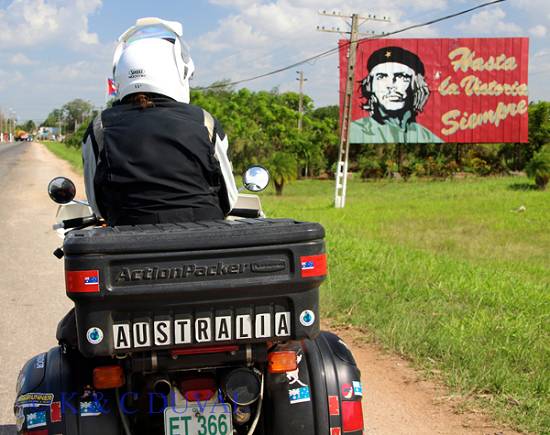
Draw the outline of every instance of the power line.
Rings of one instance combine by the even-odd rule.
[[[206,90],[238,85],[239,84],[255,80],[280,73],[312,61],[317,60],[330,55],[338,51],[341,47],[339,46],[330,49],[287,66],[276,69],[272,71],[254,76],[249,78],[238,80],[232,82],[204,87],[198,87],[192,89],[196,90]],[[392,32],[388,32],[382,35],[371,36],[359,39],[358,42],[373,39],[379,39],[405,32],[414,29],[424,27],[463,15],[474,11],[483,8],[507,1],[508,0],[495,0],[475,6],[471,8],[467,9],[451,14],[425,22],[405,27]],[[345,42],[343,47],[350,45],[349,41]]]

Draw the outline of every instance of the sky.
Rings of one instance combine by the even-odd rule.
[[[23,122],[29,119],[42,122],[50,111],[75,98],[87,99],[97,107],[104,106],[106,99],[106,83],[112,69],[112,56],[118,36],[135,22],[137,18],[151,16],[180,21],[196,67],[191,87],[206,86],[221,79],[240,80],[280,68],[335,47],[342,34],[317,31],[317,27],[348,29],[346,19],[321,16],[319,10],[349,14],[389,16],[391,23],[367,21],[360,28],[361,32],[387,32],[433,19],[483,3],[478,0],[332,0],[131,0],[0,0],[0,111]],[[403,33],[398,37],[498,37],[525,36],[530,37],[529,100],[550,100],[550,0],[508,0],[496,5],[431,26]],[[338,55],[332,55],[281,73],[239,85],[254,90],[298,91],[297,71],[302,69],[306,80],[303,92],[312,97],[316,107],[338,104]]]

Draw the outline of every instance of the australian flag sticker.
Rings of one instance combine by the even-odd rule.
[[[96,276],[88,276],[84,277],[84,284],[87,285],[98,285],[99,281],[97,274]]]
[[[307,260],[309,261],[303,261],[301,264],[301,269],[304,270],[310,270],[314,269],[314,262],[311,260]]]
[[[35,428],[37,427],[46,426],[47,422],[46,421],[46,412],[44,411],[38,411],[40,412],[36,412],[30,413],[26,415],[27,427],[29,429]]]
[[[96,399],[93,400],[89,401],[84,401],[80,402],[80,416],[84,417],[91,416],[96,416],[101,415],[101,409],[100,405]]]
[[[363,391],[361,382],[358,381],[354,381],[352,382],[354,393],[357,396],[363,396]]]
[[[292,389],[289,390],[289,396],[290,404],[292,404],[310,401],[310,393],[309,386],[303,386],[303,387]]]

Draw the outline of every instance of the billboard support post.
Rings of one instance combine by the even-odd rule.
[[[338,159],[336,167],[335,182],[335,193],[334,204],[335,208],[343,208],[345,205],[347,185],[348,162],[349,152],[349,129],[351,121],[355,73],[356,56],[359,33],[359,25],[368,20],[389,22],[387,17],[377,18],[374,14],[367,17],[361,17],[357,14],[352,14],[351,17],[336,12],[328,13],[322,10],[321,15],[344,18],[351,18],[351,32],[341,32],[340,29],[328,29],[317,27],[318,30],[327,32],[342,33],[350,33],[348,52],[347,77],[346,82],[342,115]],[[362,20],[360,24],[359,20]]]
[[[348,63],[346,87],[345,91],[343,113],[341,124],[341,130],[339,151],[335,177],[336,179],[334,204],[335,208],[343,208],[345,204],[347,185],[348,159],[349,153],[349,128],[351,121],[351,111],[352,107],[354,83],[358,26],[358,15],[353,13],[352,20],[350,42],[348,52]]]

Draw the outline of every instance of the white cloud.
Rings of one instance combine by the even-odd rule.
[[[16,53],[9,59],[9,63],[13,65],[32,65],[36,63],[36,62],[28,58],[25,54],[21,53]]]
[[[0,9],[0,44],[14,48],[25,47],[50,43],[62,43],[76,49],[82,48],[83,45],[91,45],[99,43],[97,34],[88,32],[88,15],[96,11],[102,5],[102,0],[62,0],[58,1],[46,0],[14,0],[4,9]]]
[[[542,38],[546,36],[547,32],[547,28],[543,25],[540,25],[540,24],[533,27],[529,30],[530,34],[536,37]]]
[[[426,15],[435,10],[447,8],[449,4],[448,0],[372,0],[366,9],[364,0],[295,0],[249,1],[209,0],[213,4],[233,7],[231,14],[220,20],[217,29],[202,35],[194,41],[190,41],[197,69],[193,86],[203,86],[223,78],[234,80],[252,77],[293,63],[336,47],[338,39],[348,36],[337,33],[323,33],[316,30],[317,26],[338,27],[343,31],[349,30],[349,20],[319,15],[320,10],[331,12],[335,10],[345,15],[355,12],[363,16],[373,15],[391,17],[391,23],[368,20],[360,26],[360,32],[374,31],[378,34],[393,31],[427,19]],[[336,52],[329,57],[311,64],[300,65],[297,69],[303,69],[309,80],[306,84],[306,91],[311,95],[316,95],[316,105],[336,103],[338,93],[338,56]],[[277,86],[282,90],[297,90],[294,68],[284,73],[244,84],[252,89],[267,89]],[[438,33],[435,27],[425,27],[403,33],[398,37],[436,37]]]
[[[520,26],[510,21],[506,21],[506,12],[499,7],[488,10],[484,10],[471,16],[469,21],[460,24],[455,27],[469,34],[488,35],[486,34],[497,35],[508,34],[515,35],[523,33],[523,32]]]
[[[91,86],[100,89],[102,84],[106,83],[107,73],[109,69],[109,65],[104,65],[95,61],[81,60],[72,63],[61,65],[54,65],[50,66],[40,73],[50,85],[57,84],[68,85],[73,84],[85,86]]]

